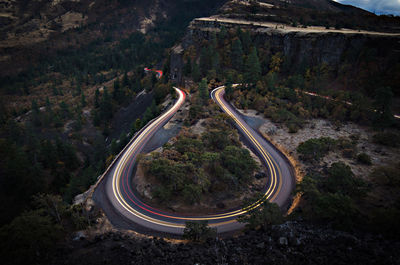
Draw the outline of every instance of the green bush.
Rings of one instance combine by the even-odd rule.
[[[381,185],[383,185],[388,186],[392,188],[399,189],[400,187],[400,163],[397,164],[392,166],[380,167],[375,168],[371,174],[370,177],[374,180]]]
[[[238,218],[238,222],[246,223],[246,226],[252,229],[256,229],[261,228],[266,231],[271,229],[272,225],[278,225],[283,223],[284,219],[282,212],[278,205],[275,203],[270,203],[269,201],[265,201],[261,206],[253,210],[249,213]],[[258,200],[259,196],[254,198],[247,201],[249,202],[245,202],[244,207],[251,205]]]
[[[366,189],[366,184],[363,180],[359,178],[355,178],[351,168],[347,165],[341,162],[337,162],[332,164],[330,168],[328,168],[328,177],[323,180],[323,186],[325,190],[334,193],[340,193],[345,195],[361,197],[365,195]]]
[[[316,218],[323,221],[327,221],[331,222],[335,228],[344,229],[350,229],[356,225],[360,217],[359,212],[356,207],[353,200],[349,196],[338,193],[325,193],[316,198],[314,209],[314,213]]]
[[[300,155],[303,160],[307,161],[311,161],[313,160],[318,161],[324,157],[328,152],[334,149],[336,142],[334,139],[327,137],[322,137],[320,138],[314,138],[310,139],[305,142],[302,143],[297,147],[297,151]]]
[[[210,228],[207,221],[202,221],[200,222],[186,222],[184,232],[183,234],[183,238],[189,240],[196,242],[203,242],[210,238],[215,238],[216,236],[216,229],[214,228]]]
[[[207,127],[206,131],[200,136],[193,134],[187,130],[182,130],[182,132],[173,144],[166,144],[162,153],[153,153],[150,160],[143,161],[145,172],[156,178],[157,182],[153,190],[153,196],[161,202],[166,202],[172,197],[190,204],[200,203],[203,194],[214,192],[228,192],[237,191],[243,189],[243,185],[249,183],[253,176],[253,172],[257,169],[257,165],[247,149],[238,147],[240,143],[236,132],[234,131],[229,123],[229,119],[222,115],[216,115],[213,120],[207,119],[205,123]]]
[[[221,157],[222,159],[222,165],[232,173],[238,183],[244,184],[248,183],[252,176],[252,172],[257,168],[257,164],[250,155],[250,153],[248,150],[233,146],[227,146],[224,150]]]
[[[365,182],[355,177],[350,167],[343,163],[339,162],[331,165],[327,170],[327,176],[317,174],[305,176],[302,182],[297,185],[296,191],[300,193],[305,202],[301,207],[302,216],[307,219],[319,221],[328,222],[332,224],[337,228],[346,230],[351,229],[360,224],[365,223],[357,207],[356,202],[366,195],[367,188]]]
[[[357,155],[357,161],[362,164],[368,165],[372,165],[372,163],[371,159],[369,155],[365,153],[361,153]]]
[[[183,196],[185,200],[186,201],[192,204],[199,202],[201,197],[202,189],[200,185],[190,184],[188,185],[186,185],[183,190]]]

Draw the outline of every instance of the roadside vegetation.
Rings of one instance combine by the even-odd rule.
[[[301,195],[302,200],[297,209],[292,215],[293,219],[299,216],[313,222],[322,223],[327,223],[338,229],[350,231],[361,230],[382,233],[389,237],[395,237],[399,235],[399,230],[394,224],[400,216],[399,206],[399,187],[397,179],[400,179],[398,171],[398,164],[392,162],[384,166],[377,166],[373,164],[371,157],[367,153],[359,151],[357,147],[358,141],[358,136],[335,139],[325,137],[319,138],[312,138],[298,145],[297,152],[305,166],[306,174],[302,181],[297,185],[296,192]],[[369,168],[367,175],[355,175],[348,163],[356,167],[360,166]],[[323,160],[331,152],[336,154],[332,162],[328,164],[326,162],[332,160]],[[377,141],[375,136],[371,141]]]
[[[97,179],[134,134],[160,113],[164,109],[161,105],[168,95],[175,93],[169,80],[169,61],[165,59],[165,53],[182,35],[187,25],[195,15],[204,15],[208,12],[203,5],[209,5],[208,1],[198,1],[195,5],[200,8],[184,12],[178,17],[156,22],[155,28],[145,35],[139,32],[124,31],[118,23],[110,27],[105,23],[96,23],[65,32],[63,36],[72,40],[79,39],[78,43],[67,48],[58,47],[42,55],[35,54],[26,62],[21,62],[21,67],[15,75],[1,76],[0,82],[0,193],[2,214],[0,219],[1,255],[5,264],[20,264],[45,262],[60,241],[71,235],[72,231],[81,230],[92,225],[93,212],[85,210],[79,205],[71,206],[75,196],[86,191]],[[142,102],[143,107],[135,116],[129,125],[122,128],[115,128],[112,121],[122,108],[130,106],[140,92],[147,92],[146,101]],[[145,75],[143,69],[158,64],[165,65],[163,78],[159,81],[154,74]],[[101,27],[99,38],[90,40],[80,38],[82,32],[88,32],[97,27]],[[37,205],[37,194],[43,194],[47,201],[48,205]],[[182,3],[177,11],[187,8],[188,4]],[[115,136],[115,131],[120,131],[120,135]]]
[[[149,157],[142,160],[148,180],[151,175],[158,182],[153,185],[153,196],[161,203],[168,204],[171,199],[189,204],[199,203],[205,198],[219,194],[234,194],[238,192],[247,190],[249,184],[254,178],[254,174],[258,166],[251,156],[249,151],[241,147],[237,131],[233,128],[232,123],[227,115],[214,111],[215,105],[209,105],[208,94],[202,95],[208,89],[204,79],[198,88],[198,92],[192,96],[192,102],[187,123],[195,122],[200,117],[204,119],[205,131],[200,134],[192,133],[189,127],[184,127],[174,141],[165,145],[161,153],[155,152]]]
[[[376,72],[376,65],[369,60],[373,57],[363,56],[363,52],[357,50],[345,54],[340,65],[344,67],[352,64],[354,70],[364,72],[356,74],[349,70],[336,69],[325,64],[315,65],[304,63],[293,67],[289,58],[285,58],[281,52],[275,52],[273,48],[265,44],[258,35],[239,29],[227,29],[223,27],[216,33],[210,33],[208,41],[202,40],[200,47],[189,47],[184,55],[186,62],[183,70],[186,77],[198,82],[201,78],[206,76],[211,83],[221,82],[227,84],[226,95],[239,109],[254,109],[276,123],[284,124],[290,132],[295,133],[302,128],[304,123],[313,118],[321,118],[331,120],[339,126],[341,123],[350,121],[380,129],[398,127],[399,123],[393,119],[393,98],[398,95],[398,85],[395,67],[389,68],[385,76]],[[304,91],[316,92],[324,96],[330,96],[333,100],[307,95]],[[344,90],[334,90],[330,87],[333,82]],[[231,87],[233,83],[246,84],[236,87]],[[375,76],[377,80],[371,80],[367,77]],[[352,105],[345,103],[350,101]],[[370,74],[365,75],[364,71]]]
[[[211,239],[215,239],[217,235],[216,230],[215,228],[212,228],[208,226],[208,222],[206,221],[203,221],[199,222],[186,222],[184,231],[183,236],[183,238],[194,242],[200,242],[204,243],[206,240]]]
[[[271,203],[268,201],[264,201],[261,206],[256,208],[252,210],[247,214],[238,217],[238,222],[245,223],[247,228],[250,229],[256,230],[260,229],[264,231],[271,231],[273,225],[279,225],[283,223],[286,219],[283,215],[282,211],[276,203]],[[242,206],[243,209],[250,207],[263,198],[262,194],[257,194],[245,199]]]
[[[223,27],[218,33],[209,33],[209,38],[198,43],[200,47],[190,47],[185,54],[186,64],[184,68],[185,77],[199,82],[206,75],[212,85],[225,84],[226,97],[239,109],[255,109],[265,117],[287,129],[293,135],[309,121],[316,118],[328,120],[339,129],[345,122],[352,122],[376,131],[375,136],[370,141],[380,145],[396,148],[398,135],[399,122],[393,118],[393,100],[398,93],[393,68],[386,75],[374,74],[379,80],[373,80],[379,86],[371,87],[370,79],[363,74],[350,76],[353,71],[335,70],[325,65],[312,66],[305,64],[298,67],[291,67],[290,60],[260,41],[258,35],[245,31],[232,29],[228,30]],[[311,139],[299,144],[296,151],[300,158],[306,165],[306,175],[295,191],[303,196],[298,209],[290,218],[302,218],[311,222],[326,223],[337,229],[374,231],[390,236],[398,235],[398,229],[393,225],[399,216],[399,204],[386,202],[384,208],[372,206],[374,200],[388,198],[383,193],[386,181],[394,184],[389,190],[391,200],[398,201],[398,195],[392,191],[398,188],[392,181],[398,177],[398,173],[388,169],[396,166],[389,165],[379,169],[386,173],[378,173],[369,154],[357,149],[358,135],[347,138],[334,139],[329,137]],[[275,219],[271,205],[266,205],[239,219],[255,229],[264,227]],[[364,64],[371,59],[354,50],[354,54],[345,54],[341,66],[354,65],[352,70],[374,72],[372,64]],[[333,152],[345,160],[360,166],[370,167],[372,173],[368,176],[355,176],[351,168],[339,159],[329,164],[320,161]],[[352,90],[331,90],[329,84],[334,82],[344,88],[352,86]],[[316,92],[333,100],[307,95],[304,91]],[[380,183],[375,180],[378,176],[384,180]],[[234,82],[242,85],[233,86]]]

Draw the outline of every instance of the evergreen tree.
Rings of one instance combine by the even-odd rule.
[[[208,100],[208,92],[207,79],[205,78],[203,78],[201,82],[200,81],[198,89],[199,91],[199,95],[204,104],[207,104]]]
[[[210,47],[214,49],[218,48],[217,47],[218,42],[217,41],[217,37],[216,32],[212,32],[211,35],[211,43]]]
[[[184,66],[184,75],[186,76],[190,76],[190,75],[192,72],[192,62],[190,56],[187,60],[187,61]]]
[[[52,104],[51,103],[48,96],[47,98],[46,96],[46,114],[45,112],[44,120],[45,126],[49,126],[53,118]]]
[[[157,77],[157,76],[156,72],[152,72],[151,77],[151,88],[153,89],[158,80]]]
[[[127,73],[128,72],[125,72],[123,77],[122,84],[123,87],[128,87],[130,83],[129,80]]]
[[[65,119],[69,118],[70,116],[70,110],[68,105],[65,101],[61,101],[60,106],[59,104],[60,108],[60,113],[62,118]]]
[[[149,121],[153,119],[153,116],[152,111],[150,107],[148,107],[143,115],[143,124],[147,124]]]
[[[99,117],[101,121],[105,120],[106,121],[110,120],[112,117],[112,105],[110,96],[109,96],[107,88],[104,88],[104,90],[102,100],[100,106],[100,110]]]
[[[162,70],[163,72],[162,81],[164,84],[168,83],[170,74],[170,56],[168,56],[166,61],[163,66],[163,70]]]
[[[99,103],[99,97],[100,93],[98,87],[95,92],[95,100],[94,104],[95,108],[98,108],[100,104]]]
[[[151,112],[153,116],[154,117],[155,117],[159,114],[159,110],[158,108],[155,100],[153,100],[151,106],[150,105]]]
[[[81,106],[84,107],[86,106],[86,101],[84,93],[82,91],[81,98]]]
[[[211,68],[211,63],[212,65],[210,50],[211,49],[203,47],[201,51],[200,58],[200,67],[201,73],[204,77]]]
[[[242,70],[243,62],[243,48],[240,39],[237,39],[233,42],[232,47],[232,67],[237,70],[240,71]]]
[[[114,82],[114,88],[113,93],[112,95],[114,100],[115,100],[119,103],[121,103],[123,100],[123,95],[120,84],[119,78],[117,78]]]
[[[115,155],[118,154],[119,150],[119,146],[116,139],[113,139],[111,143],[110,149],[111,153],[111,155]]]
[[[142,128],[142,122],[139,117],[137,120],[136,118],[135,125],[135,130],[138,131]]]
[[[228,97],[232,94],[233,90],[232,83],[233,78],[231,73],[227,74],[227,76],[225,86],[225,93]]]
[[[119,141],[120,150],[121,150],[128,144],[129,140],[126,133],[124,132],[122,132],[120,136]]]
[[[245,80],[247,83],[254,84],[254,86],[259,79],[260,79],[261,73],[261,68],[259,60],[257,53],[257,49],[254,47],[251,52],[246,61],[245,70]]]
[[[225,26],[222,26],[220,32],[218,34],[218,39],[219,45],[223,46],[221,45],[223,45],[225,40],[228,35],[228,34],[227,30]]]
[[[39,113],[39,110],[38,105],[36,101],[36,100],[33,99],[31,103],[31,108],[34,113]]]
[[[192,78],[194,82],[199,82],[201,78],[201,75],[199,66],[195,61],[192,66]]]
[[[46,110],[47,112],[51,112],[52,110],[52,105],[50,101],[48,95],[46,98]]]
[[[246,53],[249,52],[249,51],[251,47],[252,42],[251,38],[250,33],[249,31],[246,31],[242,32],[242,33],[240,37],[243,45],[244,50]]]
[[[212,69],[216,71],[218,74],[220,70],[220,57],[218,52],[215,52],[212,57]]]

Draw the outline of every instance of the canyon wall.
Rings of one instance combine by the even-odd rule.
[[[294,73],[300,68],[317,66],[323,64],[325,64],[336,73],[344,63],[358,63],[365,60],[375,62],[383,73],[394,72],[391,74],[396,75],[395,71],[400,65],[400,34],[396,34],[372,32],[348,30],[332,30],[321,28],[297,28],[281,25],[252,23],[247,21],[234,21],[219,19],[203,18],[192,21],[181,44],[182,49],[174,49],[172,53],[171,62],[171,69],[174,71],[173,76],[177,82],[181,81],[183,63],[182,56],[185,50],[194,45],[199,50],[204,40],[208,40],[212,37],[212,32],[219,32],[223,26],[228,30],[235,30],[239,27],[243,30],[248,30],[252,32],[252,38],[258,47],[269,49],[272,54],[281,52],[286,61],[289,66],[287,72]],[[399,90],[398,84],[394,89]]]

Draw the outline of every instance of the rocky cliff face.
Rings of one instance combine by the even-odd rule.
[[[324,64],[336,73],[340,68],[343,63],[352,61],[356,62],[364,59],[369,56],[368,60],[377,62],[382,69],[390,69],[400,61],[400,34],[392,33],[385,33],[350,30],[337,30],[318,27],[299,28],[275,23],[262,23],[213,17],[209,18],[195,19],[188,28],[187,33],[181,44],[183,49],[174,50],[171,62],[171,69],[176,69],[174,76],[179,79],[182,65],[179,55],[182,55],[185,50],[192,46],[200,47],[204,40],[210,40],[212,32],[219,32],[222,27],[233,30],[237,28],[251,31],[255,42],[262,47],[269,49],[272,54],[280,52],[289,66],[287,70],[290,73],[296,72],[299,68],[312,67]]]

